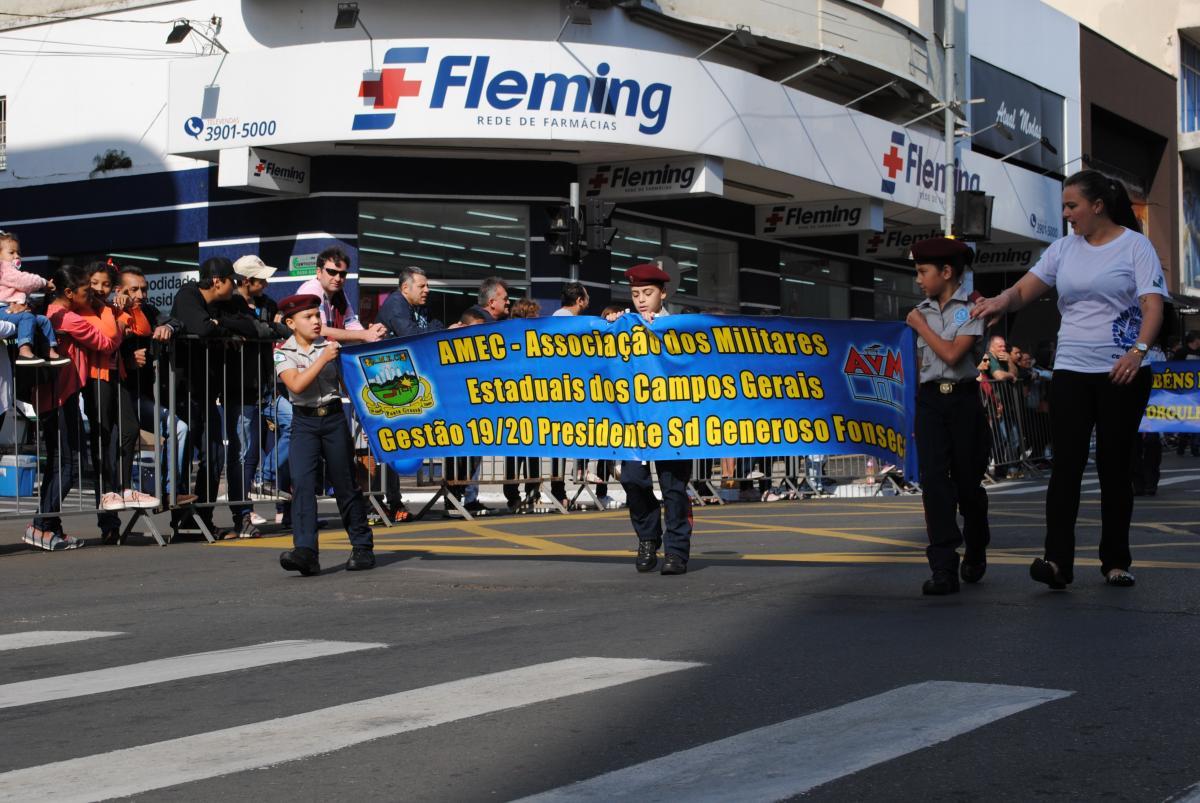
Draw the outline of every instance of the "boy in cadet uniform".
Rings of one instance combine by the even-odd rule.
[[[660,504],[654,494],[648,462],[626,460],[621,463],[620,481],[625,491],[631,520],[639,541],[639,547],[635,564],[638,572],[650,572],[658,563],[657,549],[665,545],[664,561],[660,573],[664,575],[680,575],[686,573],[692,532],[692,514],[687,489],[691,476],[692,464],[690,460],[657,460],[655,466],[665,509],[665,528],[660,516]],[[637,313],[648,323],[669,314],[663,307],[667,294],[665,286],[670,279],[669,275],[652,262],[631,267],[626,274],[631,286],[632,300]],[[610,322],[616,320],[622,313],[605,315]]]
[[[984,331],[983,321],[970,318],[972,304],[962,283],[962,273],[974,255],[963,242],[939,237],[916,242],[911,251],[917,274],[916,282],[926,297],[905,319],[918,336],[917,350],[920,369],[916,416],[916,442],[927,531],[930,543],[926,553],[933,577],[922,585],[924,595],[944,595],[959,592],[959,575],[964,582],[975,583],[984,577],[990,535],[987,514],[988,497],[981,484],[989,457],[990,435],[978,388],[978,351]],[[965,551],[960,568],[957,549],[965,540]],[[960,532],[956,510],[963,513],[964,525]]]
[[[275,351],[274,366],[276,375],[287,388],[293,407],[292,434],[289,462],[293,483],[292,501],[293,549],[279,555],[283,569],[309,576],[319,573],[316,500],[319,478],[323,473],[333,487],[340,515],[352,545],[352,553],[346,565],[347,570],[366,570],[375,567],[372,532],[367,522],[364,498],[354,479],[352,440],[342,408],[340,375],[337,364],[339,343],[321,337],[320,297],[309,294],[287,296],[279,305],[279,313],[293,335]]]

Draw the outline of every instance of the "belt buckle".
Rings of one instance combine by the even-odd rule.
[[[317,417],[325,417],[329,412],[328,406],[319,406],[316,411]]]
[[[938,389],[941,394],[946,395],[950,394],[954,391],[955,382],[943,381],[938,383]]]

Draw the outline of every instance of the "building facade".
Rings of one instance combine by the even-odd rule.
[[[159,304],[209,255],[255,253],[282,269],[273,291],[284,293],[312,272],[316,253],[335,243],[351,253],[368,316],[404,264],[421,265],[434,281],[436,314],[454,319],[484,276],[495,275],[553,307],[562,281],[578,275],[598,305],[623,296],[623,270],[636,262],[657,259],[679,278],[676,302],[689,307],[751,313],[870,318],[900,318],[917,297],[902,260],[914,231],[938,229],[947,185],[994,194],[992,266],[1024,265],[1061,232],[1058,174],[1028,150],[1006,160],[1000,148],[972,147],[966,110],[954,157],[947,161],[939,108],[944,91],[938,3],[801,2],[788,9],[769,3],[536,1],[358,4],[356,27],[337,27],[338,3],[208,2],[23,3],[3,18],[9,45],[0,57],[6,163],[0,173],[0,227],[17,231],[31,266],[106,255],[147,269]],[[547,250],[548,210],[567,200],[574,181],[583,197],[609,198],[617,204],[611,252],[591,253],[576,268]],[[1065,111],[1050,137],[1065,155],[1075,153],[1069,93],[1049,80],[1057,62],[1030,70],[992,50],[989,63],[1063,99]],[[973,42],[988,42],[971,21],[974,6],[957,12],[959,93],[967,97]]]

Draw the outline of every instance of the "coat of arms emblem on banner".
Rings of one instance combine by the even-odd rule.
[[[417,414],[432,407],[434,403],[432,388],[429,381],[417,374],[408,349],[402,349],[394,351],[358,357],[366,381],[362,393],[363,400],[369,413],[390,418],[406,415]]]

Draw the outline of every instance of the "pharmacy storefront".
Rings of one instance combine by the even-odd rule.
[[[374,42],[374,64],[359,42],[304,44],[172,62],[167,110],[167,152],[210,162],[211,168],[173,172],[168,183],[149,175],[127,180],[158,199],[146,212],[108,220],[103,239],[82,225],[70,233],[77,252],[118,250],[122,260],[181,281],[203,257],[256,252],[281,270],[271,292],[285,293],[312,273],[317,252],[336,244],[352,255],[366,315],[393,288],[401,266],[420,265],[431,276],[436,314],[450,319],[469,304],[481,278],[496,275],[553,309],[563,281],[576,274],[592,290],[593,310],[622,295],[623,270],[637,262],[659,260],[678,280],[677,305],[751,313],[873,318],[896,317],[916,299],[910,276],[870,245],[894,229],[937,226],[947,186],[994,194],[994,239],[1034,251],[1060,235],[1059,183],[1034,172],[964,149],[948,171],[941,138],[856,111],[734,67],[658,51],[573,43],[471,39]],[[581,201],[596,197],[616,203],[611,251],[590,253],[576,271],[546,248],[550,209],[567,200],[571,183],[579,183]],[[24,227],[31,242],[53,254],[64,229],[40,222]]]

